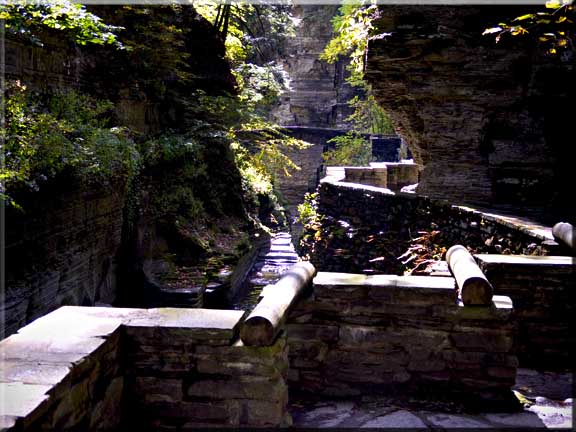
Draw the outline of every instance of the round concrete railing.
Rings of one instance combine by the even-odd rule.
[[[493,288],[488,280],[473,258],[464,246],[460,245],[454,245],[446,253],[446,260],[458,286],[460,298],[465,305],[480,306],[492,305]]]
[[[568,247],[572,252],[576,252],[576,243],[574,239],[574,233],[575,227],[569,223],[563,222],[559,222],[553,226],[552,231],[553,236],[556,241],[561,244]]]
[[[312,264],[308,262],[299,262],[292,267],[273,285],[266,289],[266,293],[262,299],[244,322],[240,330],[240,337],[243,343],[248,346],[268,346],[273,344],[285,321],[288,310],[298,296],[311,282],[316,272],[316,270]]]

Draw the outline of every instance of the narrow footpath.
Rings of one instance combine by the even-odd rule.
[[[271,235],[269,247],[266,247],[261,250],[257,259],[245,282],[247,285],[244,291],[246,294],[232,303],[231,308],[237,310],[252,310],[257,303],[262,289],[267,285],[271,285],[278,281],[285,272],[298,261],[298,256],[295,250],[290,233],[286,231],[280,231]]]
[[[326,398],[294,398],[291,394],[290,409],[294,428],[361,428],[428,429],[432,430],[457,428],[462,429],[490,428],[498,430],[510,428],[543,429],[573,429],[573,374],[565,373],[545,372],[519,368],[515,389],[526,403],[523,411],[511,413],[470,412],[455,404],[437,401],[424,401],[411,398],[369,397],[360,397],[355,400],[342,400]]]

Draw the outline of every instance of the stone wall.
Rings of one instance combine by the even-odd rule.
[[[573,323],[576,301],[576,264],[572,257],[564,256],[523,256],[477,255],[476,260],[494,288],[496,294],[509,296],[514,302],[515,335],[518,356],[523,367],[543,367],[547,369],[572,369],[574,362],[574,352],[569,347],[575,346],[576,342]]]
[[[280,337],[270,348],[244,347],[235,337],[244,312],[194,309],[130,309],[63,307],[29,325],[0,343],[3,355],[0,389],[4,397],[0,409],[0,419],[3,430],[88,430],[101,429],[122,430],[136,427],[141,430],[187,430],[199,427],[286,426],[291,421],[286,409],[288,394],[285,378],[288,367],[286,338]]]
[[[376,33],[388,33],[387,37],[371,39],[368,45],[366,76],[373,86],[377,100],[388,113],[413,154],[416,162],[424,167],[418,191],[431,196],[469,203],[515,205],[518,210],[530,207],[553,210],[559,215],[572,215],[576,213],[567,185],[571,182],[574,151],[567,138],[572,136],[570,114],[576,92],[576,57],[573,50],[554,57],[548,56],[528,38],[504,38],[496,45],[493,36],[481,36],[483,30],[505,19],[526,13],[526,7],[489,6],[399,6],[387,5],[380,8],[380,17],[373,22]]]
[[[325,180],[319,187],[319,213],[324,215],[320,228],[320,240],[314,243],[310,254],[312,263],[321,271],[391,274],[403,274],[404,266],[399,258],[410,246],[412,240],[424,234],[434,233],[434,241],[441,247],[448,248],[455,244],[463,244],[477,253],[533,254],[546,255],[555,247],[549,228],[525,222],[521,219],[495,215],[465,207],[455,206],[447,202],[414,194],[395,194],[386,189],[342,182],[337,179]]]
[[[0,306],[7,321],[0,325],[5,334],[10,334],[31,321],[63,305],[92,305],[97,302],[112,303],[117,296],[116,277],[117,262],[116,254],[121,242],[121,237],[126,188],[121,179],[109,185],[83,184],[74,186],[68,177],[63,176],[56,180],[44,185],[40,191],[32,193],[28,191],[13,196],[23,210],[6,207],[6,265],[4,301]]]
[[[433,395],[455,395],[478,402],[499,401],[501,410],[509,402],[518,364],[513,350],[512,325],[510,318],[512,304],[509,298],[495,296],[492,307],[467,307],[457,303],[454,279],[447,277],[424,277],[370,276],[351,274],[320,272],[313,281],[313,294],[299,302],[291,314],[286,327],[290,352],[290,389],[336,396],[358,396],[368,394],[389,394],[395,391]]]

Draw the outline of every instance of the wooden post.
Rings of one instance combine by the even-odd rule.
[[[446,260],[458,286],[460,298],[465,305],[480,305],[487,306],[492,304],[493,287],[487,279],[473,258],[464,246],[460,245],[454,245],[446,252]]]
[[[242,325],[240,332],[240,336],[243,343],[248,346],[269,346],[273,344],[275,339],[286,319],[287,314],[290,307],[294,301],[307,285],[309,285],[316,272],[314,266],[308,262],[299,262],[289,269],[276,284],[267,288],[264,296]]]
[[[553,236],[557,242],[568,247],[571,251],[576,252],[576,243],[574,237],[574,232],[575,228],[570,223],[560,222],[553,226],[552,231]]]

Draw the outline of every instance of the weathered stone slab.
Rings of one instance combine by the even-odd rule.
[[[384,188],[387,188],[388,179],[388,175],[386,166],[382,166],[378,167],[344,167],[345,175],[344,182],[356,183]]]
[[[432,424],[434,428],[447,429],[452,429],[487,428],[493,428],[493,426],[487,422],[483,422],[467,416],[440,413],[442,414],[437,414],[427,415],[426,419]]]
[[[273,400],[282,398],[286,396],[288,389],[283,380],[271,380],[266,377],[257,377],[241,376],[233,381],[227,380],[204,380],[191,383],[186,392],[187,396],[199,398],[228,399],[246,399]]]
[[[377,417],[362,424],[362,428],[395,428],[426,429],[427,425],[416,415],[408,411],[401,410],[393,413]]]
[[[156,420],[155,424],[161,419],[184,419],[191,423],[194,419],[196,424],[205,422],[214,427],[214,424],[235,425],[239,425],[240,409],[238,401],[232,400],[224,401],[196,402],[185,402],[175,405],[175,404],[159,402],[147,405],[146,410],[143,414],[146,417]]]
[[[465,320],[477,320],[490,322],[495,321],[497,326],[502,326],[509,321],[514,310],[512,300],[506,296],[495,296],[492,299],[492,305],[488,307],[480,306],[466,306],[460,300],[455,307],[448,307],[440,305],[432,307],[432,315],[436,317],[444,317],[448,319],[456,321]]]
[[[146,318],[131,320],[125,324],[130,326],[143,327],[151,326],[154,327],[164,327],[189,330],[189,337],[192,339],[218,339],[223,338],[231,340],[237,332],[237,327],[245,311],[205,309],[160,308],[149,310],[149,314]]]
[[[12,431],[17,430],[16,427],[16,423],[18,419],[18,417],[14,416],[4,415],[0,415],[0,430],[3,431],[9,430]]]
[[[77,336],[58,338],[52,334],[52,338],[44,339],[40,336],[29,332],[25,334],[16,334],[9,337],[0,342],[0,350],[3,354],[5,360],[35,361],[49,363],[66,363],[79,361],[87,355],[94,351],[106,342],[103,338],[84,338]]]
[[[249,425],[252,427],[262,427],[266,426],[271,427],[286,426],[287,421],[286,416],[286,406],[287,398],[286,400],[273,402],[272,401],[252,400],[244,400],[240,401],[241,412],[240,421],[240,425]]]
[[[199,374],[216,375],[228,375],[235,378],[242,375],[265,376],[271,378],[277,378],[284,372],[284,368],[280,368],[275,365],[269,365],[251,362],[242,362],[226,361],[226,359],[215,359],[210,356],[198,357],[196,368]]]
[[[147,403],[163,402],[178,403],[182,401],[183,397],[183,383],[181,379],[173,379],[164,377],[144,376],[138,376],[134,378],[134,384],[131,393],[134,397],[139,398]]]
[[[291,341],[296,340],[317,340],[326,342],[334,341],[338,339],[339,327],[335,325],[326,325],[304,324],[287,324],[285,327],[286,332]]]
[[[508,352],[512,349],[513,341],[511,335],[504,335],[497,331],[491,332],[484,331],[480,334],[476,329],[472,328],[468,329],[462,328],[460,332],[455,332],[450,335],[451,339],[456,346],[463,349],[472,350],[484,350],[488,352]]]
[[[18,331],[18,334],[44,339],[63,338],[73,336],[78,336],[83,338],[96,337],[104,337],[113,333],[122,323],[122,313],[120,309],[116,315],[110,312],[115,308],[91,308],[71,306],[64,306],[51,313],[36,320]],[[91,312],[90,309],[98,309]]]
[[[370,299],[385,303],[426,304],[454,304],[457,297],[453,278],[442,278],[419,276],[371,275],[319,272],[313,281],[315,296],[319,298],[326,297],[352,299],[356,300],[365,298],[368,292]]]
[[[0,382],[20,382],[26,384],[37,384],[54,385],[62,381],[70,371],[72,365],[68,363],[56,364],[19,361],[5,361],[1,363],[0,376]]]
[[[50,390],[51,385],[26,384],[16,382],[12,383],[0,383],[0,395],[2,395],[2,403],[0,403],[0,416],[27,417],[27,421],[32,421],[44,413],[48,407],[48,401],[49,397],[46,393]]]
[[[568,267],[572,269],[576,266],[576,264],[573,257],[563,256],[543,256],[521,255],[509,255],[488,254],[474,255],[474,257],[481,266],[484,263],[492,265],[519,266],[538,266],[540,271],[551,266],[558,267]]]

